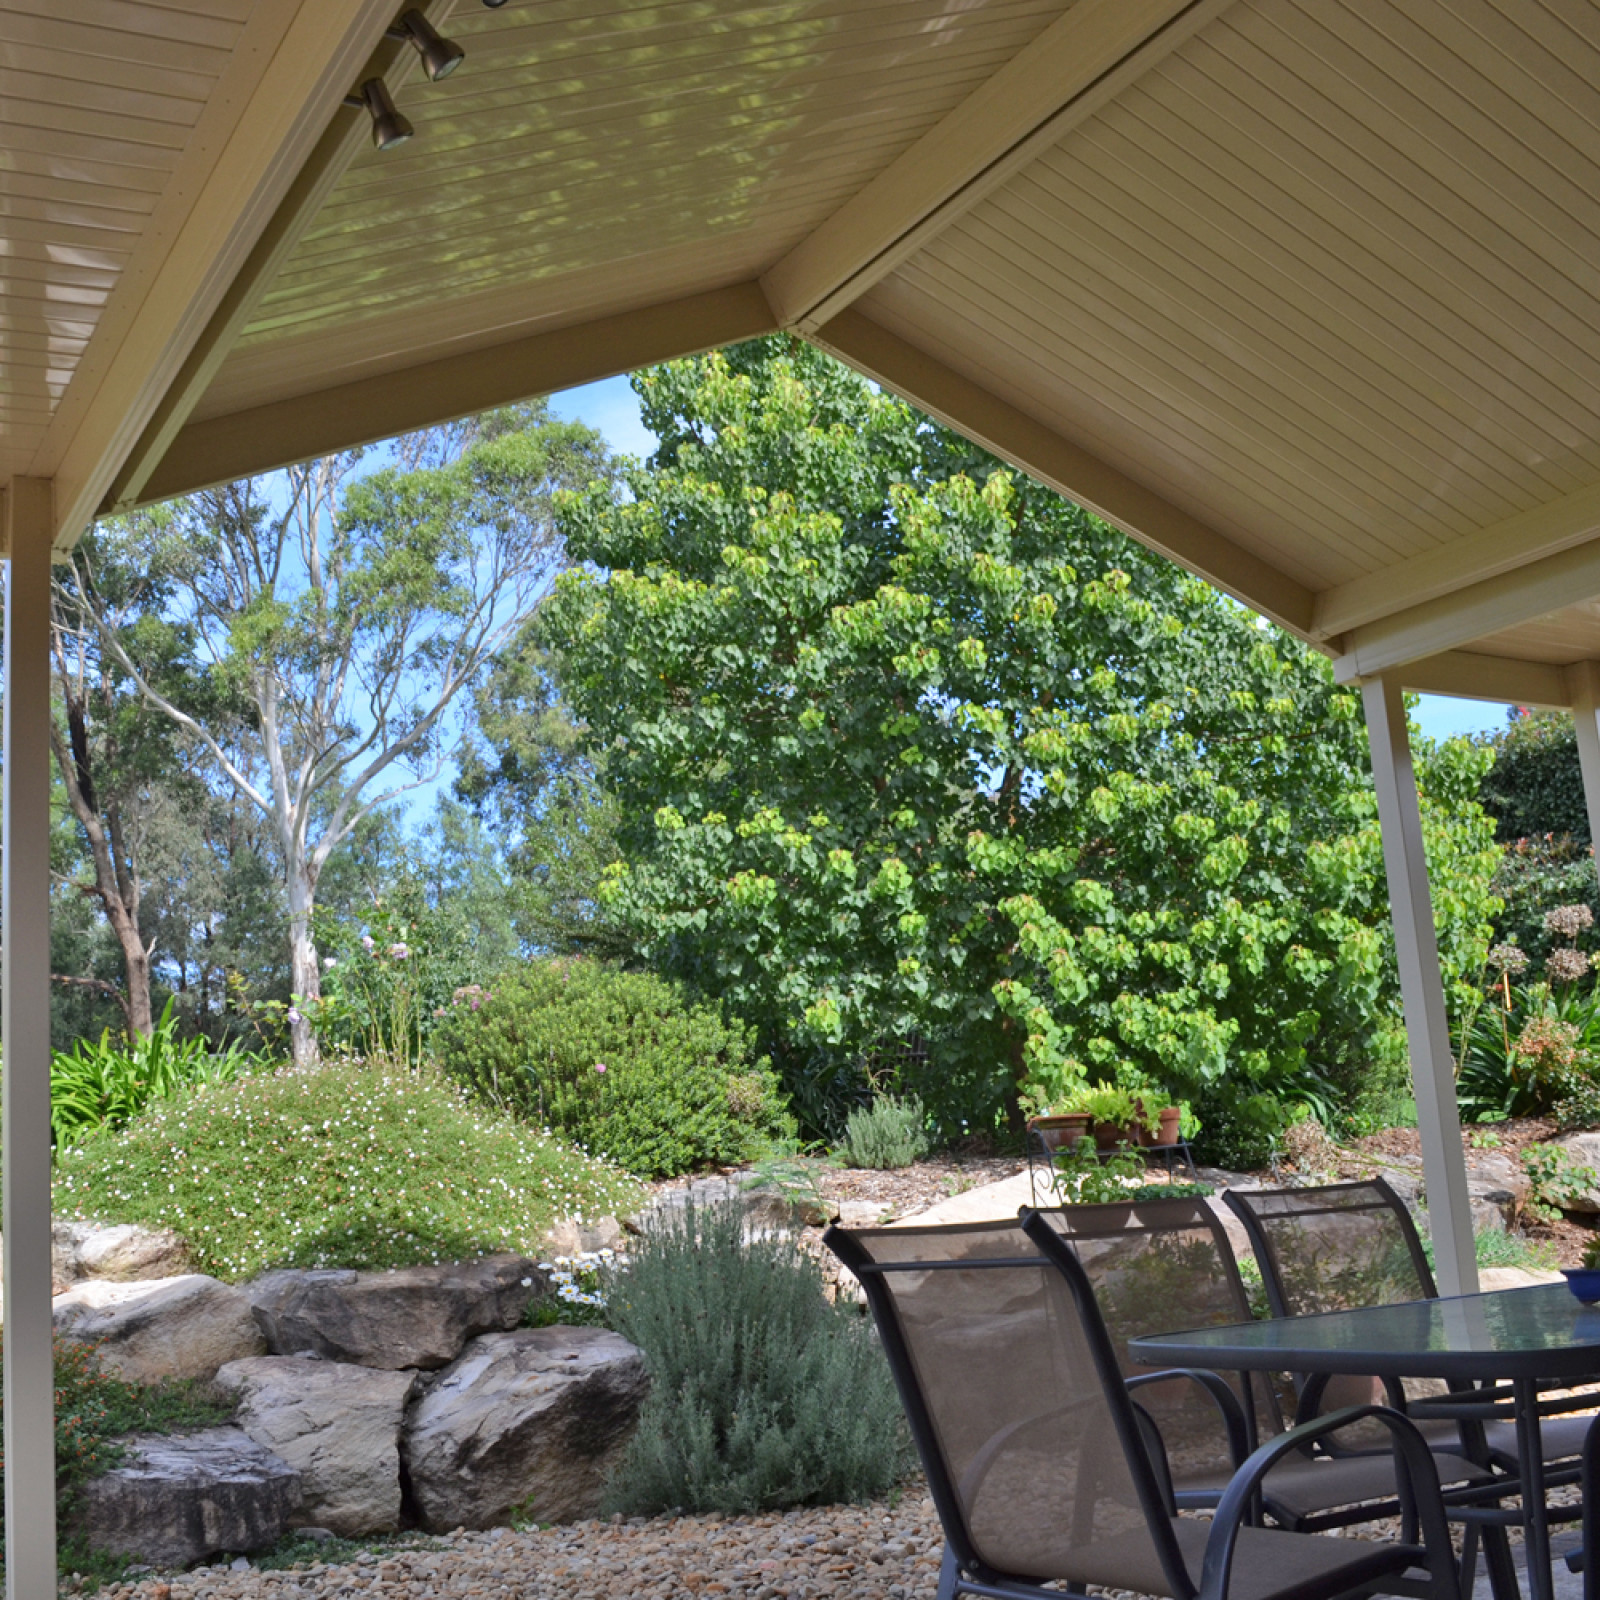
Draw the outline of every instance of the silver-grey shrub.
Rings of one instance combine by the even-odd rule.
[[[903,1100],[883,1095],[849,1113],[839,1153],[848,1167],[868,1169],[897,1169],[907,1167],[928,1153],[929,1141],[926,1131],[926,1115],[921,1101],[914,1096]]]
[[[608,1284],[609,1321],[644,1352],[653,1382],[636,1437],[608,1489],[609,1509],[631,1515],[672,1510],[737,1513],[869,1499],[887,1492],[909,1467],[908,1436],[888,1367],[867,1319],[854,1308],[828,1304],[818,1265],[787,1234],[745,1240],[741,1207],[686,1207],[652,1226]]]

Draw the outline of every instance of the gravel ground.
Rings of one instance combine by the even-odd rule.
[[[935,1593],[942,1540],[931,1500],[918,1488],[895,1504],[831,1507],[756,1517],[689,1516],[637,1519],[621,1524],[591,1521],[532,1531],[459,1532],[416,1548],[363,1553],[345,1564],[312,1563],[302,1570],[208,1568],[101,1589],[110,1600],[317,1600],[362,1596],[392,1600],[431,1600],[457,1596],[515,1597],[519,1600],[682,1600],[723,1594],[769,1600],[919,1600]]]

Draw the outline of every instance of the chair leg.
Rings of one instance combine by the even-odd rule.
[[[1478,1525],[1470,1520],[1463,1527],[1462,1547],[1459,1569],[1459,1581],[1463,1600],[1470,1600],[1475,1582],[1479,1537]]]
[[[959,1592],[959,1570],[953,1551],[947,1541],[944,1546],[937,1592],[937,1600],[955,1600]]]

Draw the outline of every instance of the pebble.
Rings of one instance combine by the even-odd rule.
[[[262,1570],[239,1560],[179,1574],[152,1575],[101,1590],[103,1600],[458,1600],[785,1600],[896,1600],[935,1594],[943,1539],[930,1498],[919,1488],[896,1501],[809,1509],[755,1516],[699,1515],[582,1522],[536,1530],[461,1531],[411,1547],[362,1552],[348,1562],[315,1563],[304,1570]]]

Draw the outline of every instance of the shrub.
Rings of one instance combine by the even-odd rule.
[[[201,1271],[240,1280],[275,1266],[391,1267],[529,1247],[559,1218],[615,1211],[637,1203],[637,1190],[623,1174],[505,1118],[471,1106],[458,1088],[433,1073],[391,1074],[341,1061],[312,1072],[245,1078],[154,1106],[121,1134],[98,1137],[63,1152],[56,1167],[57,1213],[172,1227],[184,1238]]]
[[[748,1514],[799,1505],[865,1500],[885,1493],[909,1466],[908,1439],[892,1380],[869,1323],[855,1310],[827,1303],[818,1264],[786,1236],[745,1241],[740,1207],[690,1208],[650,1229],[608,1284],[611,1325],[643,1350],[653,1381],[638,1432],[608,1491],[611,1508],[633,1515],[671,1509]]]
[[[687,1003],[678,987],[650,974],[622,972],[591,961],[538,963],[504,976],[485,991],[462,990],[432,1039],[438,1064],[488,1102],[566,1136],[642,1176],[673,1176],[705,1165],[738,1165],[763,1155],[772,1140],[795,1132],[765,1058],[752,1061],[752,1034],[740,1024],[725,1021],[718,1006]]]
[[[921,1100],[915,1097],[903,1099],[884,1096],[849,1113],[839,1153],[848,1167],[889,1170],[907,1167],[928,1153],[930,1144],[926,1130],[926,1116]]]
[[[113,1039],[108,1029],[95,1041],[81,1040],[70,1050],[53,1054],[51,1072],[51,1123],[56,1144],[63,1146],[98,1130],[123,1128],[150,1103],[202,1084],[227,1081],[259,1063],[235,1041],[221,1054],[212,1054],[205,1038],[178,1039],[172,999],[168,1000],[150,1036],[134,1036],[125,1044]]]
[[[1520,1161],[1528,1183],[1527,1210],[1535,1216],[1547,1221],[1559,1220],[1562,1211],[1571,1208],[1593,1188],[1593,1172],[1575,1162],[1565,1147],[1546,1144],[1531,1144],[1522,1149]]]

